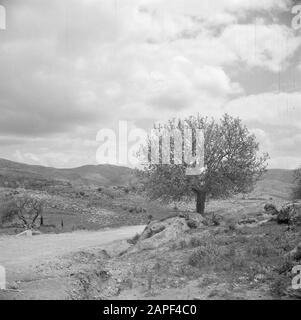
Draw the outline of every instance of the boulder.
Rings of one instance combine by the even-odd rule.
[[[177,239],[186,232],[191,229],[192,223],[194,228],[196,227],[203,226],[202,222],[204,218],[199,214],[189,213],[186,218],[176,217],[169,218],[165,220],[161,221],[154,221],[149,223],[141,235],[136,245],[130,248],[129,252],[135,252],[143,250],[158,248],[164,244]]]
[[[194,229],[198,228],[198,224],[197,221],[193,220],[186,220],[187,225],[190,229]]]
[[[277,216],[277,222],[280,224],[285,224],[296,225],[301,226],[301,202],[295,202],[293,203],[289,203],[284,205],[279,212]]]
[[[164,224],[162,223],[153,223],[146,227],[144,231],[140,237],[140,240],[142,240],[150,238],[154,235],[159,233],[163,231],[166,228]]]
[[[264,209],[267,214],[276,215],[279,213],[275,205],[271,203],[267,203],[266,205],[265,203]]]

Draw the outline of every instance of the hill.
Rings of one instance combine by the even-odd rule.
[[[279,169],[270,169],[265,173],[261,179],[257,184],[252,194],[253,195],[259,197],[274,197],[284,199],[288,199],[290,198],[294,180],[293,174],[293,170]]]
[[[111,165],[88,165],[75,168],[66,169],[62,169],[19,163],[3,159],[0,159],[0,186],[13,187],[23,186],[38,189],[42,187],[63,185],[110,186],[120,186],[128,185],[133,178],[133,170],[129,168]],[[293,171],[282,169],[271,169],[266,172],[262,178],[257,184],[254,191],[252,192],[252,196],[257,197],[275,197],[284,199],[288,199],[290,194],[293,183]]]
[[[35,189],[47,186],[62,185],[91,185],[100,186],[125,185],[129,183],[133,174],[133,170],[129,168],[110,165],[89,165],[76,168],[62,169],[19,163],[0,158],[0,186],[14,188],[23,186],[27,188],[31,187]]]

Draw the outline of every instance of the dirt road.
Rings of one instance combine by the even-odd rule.
[[[75,273],[78,269],[83,267],[83,264],[74,263],[71,267],[66,267],[66,257],[81,252],[97,252],[103,248],[110,253],[120,250],[122,251],[127,244],[123,240],[128,239],[143,231],[144,226],[131,226],[115,229],[111,229],[93,232],[85,231],[79,231],[70,233],[56,234],[46,234],[29,237],[24,237],[6,236],[0,237],[0,264],[6,268],[6,284],[7,290],[0,290],[0,300],[8,300],[19,299],[24,300],[51,299],[67,299],[72,286],[72,278],[69,273]]]
[[[18,238],[14,236],[8,236],[0,237],[0,264],[9,270],[7,271],[12,271],[21,267],[38,264],[45,258],[50,259],[50,258],[60,256],[68,253],[95,247],[99,247],[105,249],[107,244],[120,240],[127,239],[143,231],[144,226],[132,226],[115,229],[111,229],[103,231],[90,232],[86,231],[81,231],[69,233],[55,234],[46,234],[30,237],[22,237]]]

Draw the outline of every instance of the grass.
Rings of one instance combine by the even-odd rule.
[[[211,231],[210,233],[202,231],[192,232],[191,236],[180,240],[171,247],[176,251],[186,253],[186,264],[201,272],[199,274],[205,275],[211,272],[218,272],[223,280],[227,279],[239,284],[240,278],[246,278],[250,287],[259,286],[265,283],[269,286],[271,295],[275,298],[280,298],[287,295],[287,289],[291,284],[292,275],[291,274],[292,266],[301,262],[292,262],[284,258],[286,254],[296,247],[300,239],[300,230],[291,230],[284,226],[279,226],[275,222],[253,228],[246,227],[240,230],[224,228],[218,232]]]

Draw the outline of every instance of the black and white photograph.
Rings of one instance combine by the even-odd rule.
[[[102,301],[107,307],[99,307],[100,319],[121,316],[132,318],[145,315],[175,317],[200,314],[199,301],[218,300],[301,300],[301,0],[0,0],[0,300]],[[139,309],[139,302],[148,304],[148,308]]]

